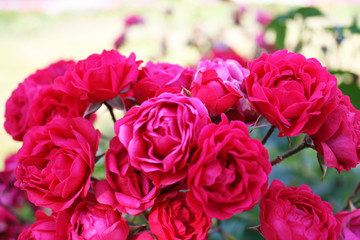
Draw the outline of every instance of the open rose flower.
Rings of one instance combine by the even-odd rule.
[[[142,172],[150,178],[157,187],[161,185],[166,186],[178,182],[186,177],[190,158],[195,146],[198,133],[210,120],[206,109],[200,100],[179,94],[163,93],[159,97],[150,99],[144,102],[138,107],[134,107],[127,112],[123,118],[118,120],[115,124],[115,132],[121,142],[128,151],[129,157],[130,165]]]
[[[28,111],[29,111],[29,119],[28,124],[30,127],[37,126],[41,126],[52,120],[55,116],[70,117],[82,117],[89,103],[85,101],[82,101],[79,99],[61,91],[55,89],[51,86],[45,86],[38,92],[38,96],[30,103]]]
[[[249,63],[250,74],[245,81],[247,93],[250,101],[257,112],[262,115],[273,125],[279,128],[279,136],[296,136],[302,133],[312,134],[316,133],[329,114],[334,110],[338,103],[336,96],[337,82],[336,78],[332,75],[314,58],[306,59],[303,55],[294,53],[288,53],[287,50],[281,50],[269,55],[264,52],[261,57]]]
[[[194,75],[194,70],[189,67],[185,68],[181,66],[176,64],[164,63],[156,63],[148,62],[145,67],[142,68],[140,72],[139,78],[135,85],[133,86],[134,96],[137,102],[141,103],[150,98],[154,97],[157,91],[165,88],[175,88],[179,89],[179,93],[183,88],[189,89]]]
[[[204,127],[200,134],[198,141],[198,148],[192,158],[193,165],[189,168],[188,181],[189,191],[187,197],[187,203],[193,208],[205,212],[208,216],[220,219],[230,218],[233,214],[252,209],[257,203],[262,195],[265,194],[268,184],[268,176],[271,171],[268,153],[259,140],[250,138],[247,127],[243,122],[237,121],[229,122],[224,115],[222,121],[219,125],[215,124],[210,124]]]
[[[96,183],[95,190],[97,201],[103,204],[107,204],[120,211],[132,215],[136,215],[153,206],[155,199],[159,193],[159,189],[155,187],[151,180],[143,173],[130,166],[129,161],[129,157],[127,151],[120,142],[116,135],[110,142],[110,147],[105,156],[105,161],[106,179]]]
[[[92,54],[87,58],[76,63],[76,65],[70,67],[63,77],[57,78],[55,82],[56,88],[81,99],[82,100],[86,100],[92,102],[97,102],[109,100],[117,96],[122,92],[128,90],[138,77],[138,67],[141,62],[135,60],[136,56],[133,52],[128,58],[114,50],[108,51],[104,50],[101,54]]]
[[[15,185],[26,191],[31,202],[38,206],[48,207],[55,211],[59,211],[69,207],[77,198],[84,198],[89,190],[91,175],[94,169],[95,157],[100,136],[99,131],[96,131],[90,122],[83,118],[65,118],[57,117],[50,122],[43,126],[31,128],[25,136],[23,146],[17,153],[18,165],[14,172],[17,179]]]
[[[87,198],[68,209],[62,211],[57,214],[56,225],[56,239],[79,240],[111,240],[115,239],[120,240],[126,240],[129,234],[129,227],[125,219],[123,218],[121,213],[104,205],[98,204],[95,200],[93,195],[89,194]]]
[[[338,96],[340,102],[336,109],[331,113],[330,113],[325,121],[316,134],[309,136],[314,140],[315,148],[318,152],[324,156],[324,161],[326,166],[336,168],[339,172],[343,170],[347,171],[357,166],[360,161],[360,111],[353,107],[348,96],[342,94],[339,89]]]
[[[56,225],[56,217],[55,215],[49,216],[45,214],[45,213],[39,210],[36,213],[36,221],[32,224],[30,228],[22,232],[19,237],[18,240],[42,240],[55,239]]]
[[[360,209],[357,209],[349,212],[347,211],[343,211],[335,214],[335,217],[340,221],[341,225],[341,231],[339,239],[342,240],[360,240]]]
[[[187,240],[194,239],[207,239],[207,232],[212,224],[211,219],[203,213],[189,207],[185,201],[186,193],[182,192],[173,192],[168,195],[164,196],[157,202],[151,210],[149,216],[149,223],[151,231],[156,236],[158,240],[179,239]]]
[[[271,184],[267,192],[260,202],[260,230],[266,240],[293,240],[297,239],[326,240],[337,240],[340,233],[340,226],[332,212],[332,206],[327,202],[321,200],[320,196],[315,195],[307,185],[302,185],[299,187],[286,187],[283,183],[278,180],[274,180]]]
[[[30,105],[34,99],[38,96],[40,89],[46,86],[54,84],[54,79],[58,77],[63,75],[69,66],[75,63],[72,61],[66,61],[62,60],[58,62],[50,65],[44,69],[38,70],[27,78],[21,83],[18,86],[12,93],[11,97],[7,100],[6,104],[5,113],[5,121],[4,126],[7,133],[11,135],[14,140],[21,141],[23,140],[23,137],[29,127],[29,120],[31,112],[29,109]]]
[[[190,90],[191,90],[191,96],[198,98],[204,103],[208,110],[210,115],[214,117],[219,115],[234,106],[237,101],[242,97],[240,87],[242,85],[243,81],[248,74],[248,70],[242,68],[240,64],[234,60],[228,60],[216,59],[212,61],[207,60],[205,61],[201,61],[198,65],[196,74]]]

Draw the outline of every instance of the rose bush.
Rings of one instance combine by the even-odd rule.
[[[85,198],[90,187],[90,183],[91,175],[94,169],[95,159],[95,154],[97,150],[100,133],[96,131],[90,122],[83,118],[65,118],[57,117],[44,126],[36,127],[29,130],[25,136],[23,146],[18,152],[17,156],[18,160],[18,165],[15,170],[16,186],[26,191],[30,201],[39,206],[48,207],[55,211],[59,211],[67,208],[78,198]]]
[[[313,58],[307,59],[300,54],[292,53],[288,53],[287,50],[281,50],[269,55],[264,52],[261,57],[249,63],[250,74],[245,80],[246,89],[250,102],[257,112],[262,115],[273,125],[279,129],[279,136],[296,136],[302,133],[315,134],[331,112],[335,109],[338,104],[338,100],[336,96],[337,86],[337,79],[327,71],[325,67],[322,67],[318,60]]]
[[[340,233],[340,226],[332,211],[332,207],[329,202],[322,201],[320,197],[314,194],[306,184],[299,187],[287,187],[281,182],[275,179],[271,184],[266,194],[262,198],[259,203],[260,209],[260,230],[266,240],[276,240],[309,239],[337,240]]]
[[[178,94],[165,93],[156,98],[152,98],[146,101],[138,107],[133,107],[124,116],[115,123],[115,133],[128,152],[130,165],[147,175],[153,182],[156,187],[170,185],[180,181],[186,177],[191,154],[195,146],[198,133],[210,121],[205,106],[197,99]]]

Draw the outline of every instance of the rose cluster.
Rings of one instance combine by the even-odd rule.
[[[24,143],[16,156],[15,185],[26,192],[30,201],[37,206],[51,209],[50,216],[38,209],[35,223],[20,234],[19,239],[206,239],[212,224],[211,218],[226,219],[236,214],[250,210],[260,201],[260,231],[266,239],[337,239],[341,230],[340,218],[333,215],[331,205],[323,201],[306,186],[288,188],[275,179],[268,190],[269,175],[272,169],[268,153],[261,141],[250,137],[249,127],[257,125],[257,119],[264,117],[270,124],[279,129],[279,136],[296,136],[302,133],[309,135],[314,149],[324,156],[325,164],[338,170],[349,170],[358,164],[360,156],[360,114],[337,87],[337,80],[316,60],[282,50],[270,55],[265,54],[250,63],[248,70],[235,60],[216,59],[200,61],[196,68],[184,67],[176,64],[148,62],[143,66],[133,53],[127,57],[114,50],[101,52],[78,62],[60,61],[30,76],[13,92],[6,105],[5,128],[14,139]],[[114,121],[114,134],[103,158],[98,154],[99,140],[107,141],[94,126],[94,114],[102,105],[106,106]],[[97,179],[93,174],[96,162],[104,160],[104,179]],[[130,216],[143,216],[145,224],[136,225]],[[124,110],[124,116],[116,121],[114,109]]]

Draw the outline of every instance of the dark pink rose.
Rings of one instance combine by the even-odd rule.
[[[90,178],[94,168],[96,153],[100,136],[99,131],[96,131],[90,122],[83,118],[65,118],[57,117],[50,122],[43,126],[31,128],[25,136],[23,146],[18,152],[17,156],[18,160],[18,165],[14,172],[17,179],[16,186],[26,191],[31,202],[38,206],[48,207],[55,211],[59,211],[67,208],[78,198],[84,198],[87,194],[90,184]]]
[[[340,233],[340,226],[332,212],[332,206],[327,202],[321,200],[320,196],[315,195],[307,185],[302,185],[299,187],[286,187],[283,183],[278,180],[274,180],[271,184],[267,192],[260,201],[260,230],[266,240],[293,240],[297,239],[320,240],[337,240]]]
[[[187,240],[194,239],[207,239],[207,232],[212,224],[211,219],[203,213],[195,210],[189,207],[185,199],[187,194],[183,192],[174,192],[165,196],[157,202],[151,210],[149,216],[149,223],[151,231],[157,238],[158,240],[179,239]]]
[[[55,239],[56,225],[56,219],[55,215],[49,216],[47,215],[43,212],[39,210],[36,213],[36,221],[32,224],[30,228],[22,232],[19,236],[18,240],[46,240]]]
[[[5,113],[5,121],[4,126],[7,133],[11,135],[14,140],[21,141],[23,140],[23,137],[29,127],[28,123],[30,115],[29,107],[32,101],[38,96],[39,90],[45,86],[53,84],[55,78],[63,75],[66,70],[70,65],[75,63],[71,61],[64,61],[62,60],[58,62],[50,65],[46,68],[41,70],[37,70],[36,73],[32,74],[21,83],[18,86],[12,93],[11,97],[7,100],[6,104]]]
[[[335,217],[340,221],[341,225],[341,231],[339,239],[342,240],[360,240],[360,209],[357,209],[350,212],[346,211],[343,211],[335,214]]]
[[[144,231],[142,232],[141,232],[132,236],[130,239],[131,240],[156,240],[155,236],[153,235],[151,231]]]
[[[316,133],[331,111],[332,112],[338,104],[336,96],[337,82],[336,78],[332,75],[314,58],[306,59],[303,55],[294,53],[288,53],[287,50],[281,50],[269,55],[264,52],[261,57],[249,63],[250,74],[245,82],[247,93],[250,101],[257,112],[262,115],[273,125],[279,128],[279,136],[296,136],[302,133],[312,134]]]
[[[191,153],[196,145],[196,141],[198,133],[210,120],[206,109],[200,100],[179,94],[164,93],[156,98],[152,98],[144,102],[138,107],[133,107],[127,112],[123,118],[118,120],[115,124],[115,132],[128,152],[130,165],[142,172],[150,178],[156,187],[170,185],[180,181],[186,177]]]
[[[138,67],[141,62],[135,60],[136,56],[133,52],[128,58],[122,55],[115,50],[108,51],[104,50],[101,54],[92,54],[87,58],[76,63],[76,65],[70,67],[63,77],[56,79],[55,84],[57,89],[64,91],[70,95],[80,98],[80,100],[86,100],[92,102],[97,102],[109,100],[117,96],[124,91],[128,91],[131,86],[136,80],[138,77]]]
[[[110,205],[113,208],[125,213],[133,215],[137,215],[149,208],[153,206],[155,199],[159,193],[159,189],[155,187],[151,180],[143,173],[130,166],[129,161],[129,157],[127,151],[120,142],[118,137],[116,136],[110,141],[110,149],[106,152],[105,159],[106,180],[103,180],[97,183],[95,187],[96,198],[99,203]]]
[[[121,47],[124,43],[126,39],[126,32],[124,32],[120,34],[115,41],[114,44],[115,49],[117,49]]]
[[[324,156],[324,161],[326,166],[336,168],[339,172],[343,170],[347,171],[357,166],[360,161],[360,111],[354,108],[350,101],[349,96],[343,95],[339,89],[338,96],[340,102],[336,109],[331,113],[330,113],[325,121],[322,125],[317,133],[310,136],[314,140],[315,148],[320,154]]]
[[[141,103],[150,98],[154,97],[156,92],[162,89],[173,88],[178,88],[181,92],[182,88],[189,89],[194,75],[194,70],[189,67],[185,68],[181,66],[176,64],[164,63],[156,63],[148,62],[145,67],[141,69],[139,78],[136,84],[133,86],[134,96],[137,102]]]
[[[129,227],[126,221],[119,212],[106,206],[96,203],[92,198],[91,194],[91,200],[88,198],[66,210],[58,213],[56,221],[56,239],[79,240],[111,240],[115,239],[120,240],[126,240],[129,234]]]
[[[231,121],[230,124],[224,115],[221,123],[217,124],[210,124],[204,127],[201,132],[198,141],[198,147],[192,158],[193,165],[189,168],[188,179],[188,183],[189,191],[187,197],[187,203],[193,208],[205,212],[208,216],[220,219],[225,219],[230,217],[234,214],[252,209],[257,203],[262,195],[266,192],[268,184],[268,176],[271,170],[268,153],[259,140],[250,138],[246,125],[240,121]]]
[[[82,117],[89,104],[88,102],[81,100],[68,94],[53,88],[52,86],[45,86],[39,90],[37,97],[32,100],[29,105],[29,118],[28,123],[29,127],[37,126],[41,126],[52,120],[55,116],[68,117]]]
[[[192,98],[193,97],[199,98],[206,106],[209,112],[210,116],[215,117],[226,111],[235,105],[238,100],[242,97],[240,87],[248,74],[248,70],[242,68],[240,64],[234,60],[223,60],[218,58],[212,61],[201,61],[198,65],[196,74],[194,80],[190,89]]]

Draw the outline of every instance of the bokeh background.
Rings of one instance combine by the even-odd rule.
[[[280,48],[284,48],[304,54],[308,58],[315,57],[333,73],[337,76],[343,92],[349,94],[354,105],[360,108],[360,94],[358,77],[360,73],[360,0],[270,0],[225,1],[215,0],[90,0],[85,1],[55,0],[0,0],[0,118],[2,127],[0,129],[0,171],[3,166],[3,160],[21,147],[21,143],[13,140],[5,131],[3,127],[6,100],[11,96],[11,92],[31,73],[61,59],[81,60],[93,53],[101,53],[103,49],[112,49],[117,39],[120,53],[127,56],[134,51],[138,59],[148,61],[165,61],[186,66],[195,66],[200,59],[214,53],[214,49],[221,51],[226,50],[239,55],[244,62],[253,60],[264,51],[270,52]],[[317,163],[315,150],[307,150],[288,159],[273,170],[271,178],[278,178],[288,185],[309,184],[314,191],[332,204],[336,213],[346,206],[346,199],[351,193],[360,179],[359,168],[339,174],[331,168],[322,181],[322,173]],[[254,231],[247,228],[258,224],[258,210],[241,214],[224,223],[224,229],[237,239],[258,239],[259,235]],[[266,146],[272,158],[288,149],[287,139],[277,139],[274,134]],[[125,29],[125,20],[130,16],[136,16],[140,18],[139,22]],[[252,137],[262,138],[267,129],[252,131]],[[302,137],[292,139],[292,146],[298,144]],[[214,233],[210,239],[222,239]]]

